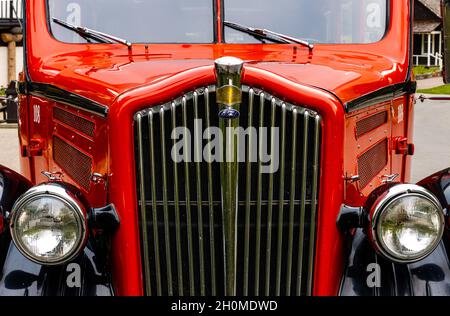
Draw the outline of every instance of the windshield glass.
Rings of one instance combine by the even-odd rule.
[[[212,43],[214,39],[214,0],[74,0],[48,0],[51,30],[56,39],[64,42],[75,43],[87,43],[86,39],[51,20],[54,17],[73,25],[81,26],[125,39],[133,43]]]
[[[381,40],[385,33],[387,25],[387,0],[255,0],[224,0],[224,17],[226,21],[252,27],[266,29],[313,43],[372,43]],[[261,40],[238,30],[225,26],[225,42],[230,43],[261,43]]]

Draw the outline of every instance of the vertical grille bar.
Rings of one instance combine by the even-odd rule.
[[[181,297],[184,295],[183,282],[183,263],[181,245],[181,227],[180,214],[179,191],[178,168],[177,161],[173,160],[174,187],[175,216],[176,228],[176,237],[177,261],[177,265],[178,287],[178,293]],[[176,119],[176,105],[174,101],[171,104],[172,128],[174,131],[177,126]],[[174,137],[172,141],[173,149],[176,143],[176,139]]]
[[[304,236],[305,232],[304,228],[305,224],[306,200],[306,194],[308,158],[309,130],[308,131],[309,123],[309,112],[305,111],[304,115],[303,146],[302,174],[301,189],[301,202],[300,219],[299,246],[298,254],[297,277],[297,290],[296,292],[298,296],[301,294],[303,264],[304,242]]]
[[[200,292],[203,297],[205,294],[205,276],[204,253],[203,231],[202,204],[202,200],[201,171],[201,167],[200,163],[202,158],[202,148],[201,144],[197,144],[196,149],[195,159],[196,163],[196,173],[197,195],[198,224],[199,244],[200,273]],[[198,93],[194,91],[194,115],[196,120],[200,119],[199,115],[198,106]],[[203,136],[196,134],[202,132],[197,128],[193,129],[196,133],[194,137],[195,141],[196,141]]]
[[[165,110],[161,107],[160,114],[160,121],[161,151],[161,159],[163,178],[163,205],[164,215],[165,247],[165,251],[167,270],[167,281],[168,295],[171,296],[173,295],[172,280],[172,272],[171,257],[170,240],[169,219],[169,215],[168,198],[167,194],[168,190],[167,183],[166,157],[165,134]]]
[[[293,150],[292,148],[291,167],[291,178],[290,191],[289,214],[289,226],[288,249],[287,267],[286,278],[286,295],[289,296],[291,295],[291,287],[293,251],[294,225],[294,215],[295,207],[294,202],[295,198],[296,178],[295,176],[296,172],[297,148],[297,109],[293,109],[292,118],[293,122],[292,131],[292,142]]]
[[[255,256],[255,295],[258,296],[259,294],[260,262],[261,240],[261,216],[262,210],[261,206],[262,200],[262,172],[261,174],[262,167],[262,163],[260,160],[258,166],[257,199],[256,222],[256,233]],[[260,128],[264,127],[264,113],[265,97],[264,93],[260,93],[260,110],[259,124]],[[259,151],[260,157],[262,152],[262,141],[260,136],[259,138]]]
[[[207,163],[208,181],[208,195],[209,217],[209,222],[210,228],[209,232],[210,236],[210,251],[211,273],[211,279],[212,295],[216,295],[216,274],[215,251],[215,238],[214,227],[215,227],[214,212],[213,182],[212,169],[211,144],[209,141],[208,145],[207,154],[208,159]],[[207,133],[208,140],[211,140],[210,121],[210,103],[209,90],[210,89],[206,88],[204,94],[205,98]]]
[[[146,205],[145,191],[144,162],[143,136],[142,119],[142,115],[138,114],[137,117],[138,139],[139,168],[140,198],[140,206],[141,228],[143,239],[142,237],[144,264],[145,288],[147,295],[151,295],[152,291],[151,289],[150,260],[149,251],[147,226]]]
[[[313,173],[311,207],[311,223],[309,243],[308,267],[307,284],[307,295],[310,296],[312,295],[313,271],[314,264],[315,236],[316,218],[317,208],[318,183],[319,171],[319,161],[320,139],[320,117],[316,115],[315,120],[314,152],[313,169]]]
[[[266,278],[265,295],[269,297],[270,291],[270,279],[271,261],[272,239],[272,231],[273,197],[273,185],[274,177],[273,162],[270,167],[269,176],[268,195],[269,193],[268,202],[267,230],[266,258]],[[275,135],[272,130],[275,128],[276,118],[276,102],[275,98],[271,98],[271,125],[270,123],[271,130],[271,139],[270,143],[271,153],[273,153],[275,149]]]
[[[279,198],[278,230],[277,258],[276,269],[276,295],[279,296],[281,287],[281,272],[282,258],[283,236],[283,228],[284,206],[284,192],[285,170],[285,147],[286,125],[286,106],[283,102],[282,107],[281,135],[281,148],[280,171]]]
[[[244,253],[244,284],[243,288],[244,296],[248,296],[249,270],[249,258],[250,236],[250,215],[251,209],[250,205],[251,195],[251,160],[253,155],[252,151],[253,141],[252,132],[250,131],[248,143],[247,153],[248,153],[246,164],[246,194],[245,217],[245,230]],[[249,94],[248,125],[250,129],[253,125],[253,112],[254,94],[254,90],[250,88]]]
[[[154,131],[153,112],[149,112],[149,122],[150,144],[150,158],[151,178],[152,186],[151,184],[152,196],[152,203],[153,223],[152,223],[154,243],[155,255],[156,276],[157,284],[157,294],[162,295],[161,275],[159,245],[159,236],[157,206],[156,180],[155,171],[155,159],[154,150],[155,146],[154,137]]]
[[[189,268],[189,272],[190,296],[195,296],[194,264],[193,251],[192,225],[191,212],[190,184],[189,183],[190,176],[189,175],[189,165],[190,149],[190,145],[185,137],[184,139],[184,150],[185,172],[185,194],[186,210],[188,238],[188,246]],[[182,100],[182,111],[183,127],[187,129],[187,100],[185,95]]]

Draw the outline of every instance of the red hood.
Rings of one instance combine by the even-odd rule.
[[[117,50],[122,54],[115,53],[111,50],[97,50],[76,51],[47,58],[39,65],[38,78],[31,78],[35,81],[48,83],[78,94],[108,106],[121,94],[139,86],[154,84],[176,75],[199,67],[212,66],[216,58],[227,55],[239,57],[246,61],[246,68],[253,67],[270,72],[296,83],[315,87],[332,92],[344,102],[350,101],[360,96],[392,84],[405,81],[406,71],[403,65],[380,55],[358,52],[340,51],[335,47],[317,46],[312,56],[307,56],[303,50],[297,55],[296,48],[288,49],[284,46],[272,45],[272,49],[242,51],[221,48],[220,52],[207,45],[196,48],[194,56],[190,52],[189,45],[179,47],[178,51],[172,48],[158,52],[152,51],[146,55],[143,47],[137,46],[133,52],[133,56],[123,55],[124,49]],[[182,59],[189,55],[191,59]]]

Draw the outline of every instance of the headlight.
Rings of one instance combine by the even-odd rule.
[[[81,202],[72,194],[59,185],[55,184],[47,184],[34,187],[17,200],[13,208],[10,227],[13,241],[20,252],[29,259],[40,264],[51,265],[62,264],[76,257],[84,246],[87,239],[86,220],[86,212]]]
[[[371,230],[370,228],[371,239],[377,251],[392,261],[403,263],[408,263],[418,261],[428,256],[438,245],[441,240],[444,229],[444,217],[443,210],[435,196],[422,187],[415,185],[403,184],[392,187],[377,200],[372,208],[371,215]]]

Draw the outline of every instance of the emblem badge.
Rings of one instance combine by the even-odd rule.
[[[219,118],[224,119],[235,119],[239,118],[240,114],[241,113],[237,110],[232,108],[228,108],[221,110],[219,113]]]

